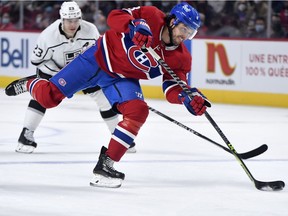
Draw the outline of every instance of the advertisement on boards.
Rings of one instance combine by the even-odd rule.
[[[33,50],[35,46],[37,38],[40,33],[16,32],[1,32],[0,37],[0,76],[23,77],[28,75],[35,74],[35,67],[30,62],[30,57]]]
[[[275,105],[275,101],[271,99],[277,97],[277,101],[282,101],[276,105],[288,107],[288,51],[288,45],[287,41],[256,40],[226,39],[206,39],[196,38],[191,41],[186,41],[185,44],[192,56],[192,72],[188,78],[189,84],[198,88],[204,91],[209,91],[210,97],[212,101],[232,103],[241,103],[244,101],[247,103],[256,104]],[[30,58],[36,43],[39,33],[25,32],[9,32],[1,31],[0,38],[0,67],[1,87],[4,87],[13,80],[13,77],[23,77],[35,74],[36,67],[30,63]],[[140,80],[146,97],[157,98],[164,98],[162,90],[162,77],[146,81]],[[274,94],[272,98],[268,94]],[[234,96],[237,92],[237,97]]]
[[[193,50],[192,55],[193,59],[192,70],[192,85],[194,84],[203,89],[227,90],[238,91],[272,93],[288,94],[288,42],[264,41],[232,40],[219,40],[215,39],[211,40],[207,39],[198,39],[193,41]]]

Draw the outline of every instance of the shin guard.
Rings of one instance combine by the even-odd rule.
[[[149,113],[147,103],[141,100],[130,100],[132,101],[125,102],[117,106],[118,110],[123,114],[123,120],[119,122],[109,143],[108,149],[106,153],[109,157],[115,161],[119,161],[129,147],[133,142],[139,131],[141,127],[145,122]]]

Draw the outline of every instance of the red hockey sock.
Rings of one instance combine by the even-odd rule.
[[[120,161],[120,160],[127,150],[127,148],[115,140],[113,139],[111,139],[109,144],[108,149],[106,152],[106,153],[112,160],[117,162]]]
[[[52,108],[58,106],[65,97],[59,89],[52,83],[45,79],[41,79],[37,78],[28,81],[27,86],[32,97],[44,107],[47,108]]]
[[[130,100],[132,101],[125,102],[117,106],[118,110],[123,114],[123,121],[119,122],[111,139],[106,153],[111,159],[115,161],[119,161],[125,153],[127,149],[137,135],[141,127],[147,119],[148,113],[148,106],[144,101],[140,100]]]

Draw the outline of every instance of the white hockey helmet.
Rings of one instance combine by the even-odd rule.
[[[82,18],[82,13],[80,8],[76,2],[74,1],[70,1],[72,2],[63,2],[60,9],[59,13],[60,13],[61,20],[66,19]]]

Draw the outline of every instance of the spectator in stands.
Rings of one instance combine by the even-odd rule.
[[[248,22],[248,24],[245,32],[242,33],[242,36],[246,38],[250,38],[254,36],[252,35],[255,34],[255,23],[254,19],[250,19]]]
[[[238,0],[234,1],[190,0],[185,0],[191,5],[196,8],[204,19],[204,23],[198,35],[214,36],[215,33],[224,37],[229,37],[236,34],[227,32],[227,25],[224,26],[223,20],[228,22],[230,27],[238,29],[244,37],[251,37],[255,32],[253,25],[257,17],[264,17],[266,22],[269,7],[268,0]],[[23,26],[25,30],[43,30],[50,24],[57,19],[60,6],[63,1],[2,1],[0,5],[0,23],[1,29],[17,29],[22,27],[21,22],[23,22]],[[164,12],[170,11],[172,6],[178,2],[183,0],[174,1],[130,0],[104,1],[98,1],[80,0],[79,4],[83,12],[84,18],[89,21],[96,24],[101,32],[107,31],[106,20],[107,14],[113,9],[117,9],[152,4]],[[271,37],[276,38],[281,38],[288,37],[288,0],[272,1],[271,6],[272,14],[278,14],[280,22],[282,26],[279,25],[279,21],[271,22]],[[3,27],[1,17],[6,13],[10,14],[10,24]],[[19,20],[20,8],[24,8],[24,20]],[[236,14],[236,23],[231,21]],[[4,18],[4,23],[8,20]]]
[[[161,1],[161,5],[159,9],[163,11],[164,13],[168,13],[172,8],[176,3],[177,5],[177,1]],[[154,6],[154,3],[153,4]]]
[[[220,1],[209,1],[207,2],[211,7],[215,13],[216,14],[220,14],[218,15],[222,14],[223,11],[225,7],[226,1],[222,1],[224,0]]]
[[[235,2],[234,7],[234,12],[237,16],[240,22],[244,22],[249,21],[253,13],[253,8],[249,1],[243,0],[239,0]]]
[[[43,15],[43,11],[41,7],[37,5],[33,2],[25,2],[24,5],[24,21],[23,19],[24,29],[27,30],[41,30],[44,28],[39,28],[39,23],[41,22]]]
[[[36,17],[36,19],[32,27],[32,29],[37,30],[43,30],[48,27],[51,23],[52,20],[53,22],[53,19],[51,19],[48,17],[47,17],[41,13],[42,14],[38,14]]]
[[[254,2],[254,7],[255,17],[267,17],[268,8],[268,4],[267,1],[261,0],[257,0],[255,1]]]
[[[125,5],[126,3],[128,6],[129,2],[131,4],[133,4],[133,6],[139,6],[141,5],[140,1],[134,1],[128,0],[130,1],[124,0],[120,0],[118,5],[117,1],[118,3],[118,0],[116,1],[98,1],[99,4],[97,5],[99,6],[98,9],[102,11],[104,16],[107,17],[111,10],[118,8],[119,9],[126,8]]]
[[[196,1],[188,1],[189,3],[190,4],[197,9],[198,12],[204,14],[205,16],[205,21],[204,25],[208,27],[207,33],[208,35],[208,32],[212,32],[216,29],[213,28],[217,28],[219,27],[218,24],[219,17],[216,17],[214,16],[215,12],[214,12],[212,7],[209,5],[207,0],[200,0]]]
[[[223,26],[221,21],[221,17],[219,17],[215,16],[215,17],[212,18],[214,19],[210,19],[212,20],[208,23],[207,28],[206,35],[209,36],[214,36],[214,33],[222,27],[220,26]],[[206,16],[205,19],[207,18]]]
[[[226,37],[237,38],[241,36],[241,33],[237,25],[236,15],[232,16],[222,17],[221,20],[222,26],[217,30],[213,32],[213,36],[222,37]]]
[[[262,17],[257,17],[255,21],[255,31],[253,31],[253,32],[250,36],[250,38],[267,38],[266,25],[265,19]]]
[[[0,4],[0,14],[9,13],[11,12],[13,7],[15,6],[15,2],[9,1],[1,1]]]
[[[285,1],[284,4],[284,6],[280,12],[279,17],[280,15],[280,21],[284,31],[285,35],[285,37],[288,37],[288,1]]]
[[[246,0],[236,0],[234,4],[234,14],[236,15],[237,23],[239,29],[242,34],[245,34],[246,30],[247,32],[247,28],[248,22],[252,19],[254,19],[253,14],[255,14],[253,8],[254,10],[254,8],[250,2]]]
[[[281,24],[279,15],[277,14],[273,14],[271,20],[271,24],[272,34],[269,36],[272,38],[285,38],[285,33]]]
[[[276,1],[272,1],[271,6],[274,13],[279,14],[282,9],[284,6],[284,1],[282,0],[278,0]]]
[[[0,25],[0,30],[15,30],[17,29],[15,25],[11,22],[10,16],[8,12],[6,12],[1,16]]]
[[[99,32],[101,35],[105,33],[108,29],[107,22],[106,23],[106,18],[103,14],[101,10],[99,10],[94,14],[93,19],[94,19],[94,23],[98,28]]]
[[[93,23],[94,21],[94,14],[97,13],[97,7],[96,2],[92,1],[94,2],[88,2],[82,3],[82,5],[81,9],[83,13],[83,19],[84,19],[89,22]]]
[[[196,36],[196,37],[201,36],[206,36],[207,34],[208,27],[205,25],[205,14],[201,13],[199,13],[200,18],[201,22],[201,25],[199,29],[198,28],[198,32]]]

